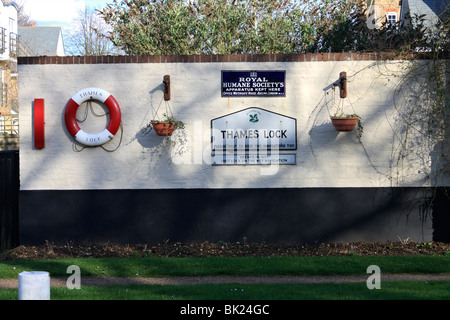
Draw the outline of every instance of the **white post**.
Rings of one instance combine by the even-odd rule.
[[[24,271],[19,274],[19,300],[50,300],[50,276],[48,272],[42,271]]]

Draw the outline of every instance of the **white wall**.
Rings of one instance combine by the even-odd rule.
[[[411,62],[405,61],[322,61],[318,62],[198,63],[98,64],[73,64],[19,65],[20,141],[20,154],[21,190],[123,189],[198,188],[356,187],[421,186],[429,184],[428,176],[432,173],[432,147],[420,140],[421,135],[411,132],[409,136],[412,151],[399,161],[400,142],[405,128],[400,119],[398,107],[409,98],[403,95],[412,89],[396,91]],[[248,107],[259,107],[297,119],[297,164],[292,166],[210,166],[210,120]],[[78,153],[64,123],[64,108],[71,96],[86,87],[99,87],[111,93],[119,102],[122,113],[123,134],[119,131],[114,140],[103,147],[116,151],[108,152],[100,147],[84,149]],[[221,98],[221,70],[286,70],[286,97],[268,98]],[[186,123],[186,130],[179,130],[170,138],[157,137],[154,132],[144,133],[143,128],[151,119],[155,109],[165,110],[162,88],[163,75],[171,76],[171,99],[168,105],[175,116]],[[363,119],[364,131],[361,144],[356,137],[356,132],[338,134],[331,124],[329,117],[342,102],[347,113],[357,112]],[[39,150],[33,148],[32,104],[35,98],[45,98],[45,149]],[[342,70],[348,73],[348,97],[342,101],[339,97],[339,88],[332,89]],[[94,133],[104,128],[106,121],[89,114]]]

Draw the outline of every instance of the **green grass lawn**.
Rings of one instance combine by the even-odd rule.
[[[380,267],[382,273],[450,273],[450,255],[438,256],[411,255],[413,256],[341,256],[319,257],[276,257],[264,258],[256,257],[234,258],[164,258],[150,257],[142,258],[138,257],[122,258],[97,258],[37,260],[17,260],[0,262],[0,278],[16,278],[21,271],[44,270],[49,272],[53,276],[67,276],[67,266],[76,265],[80,267],[82,276],[111,276],[124,277],[147,276],[171,276],[240,275],[338,275],[365,274],[369,265],[376,265]]]
[[[51,300],[58,300],[450,300],[450,283],[442,281],[419,282],[407,281],[383,282],[380,290],[369,290],[364,283],[343,283],[339,284],[333,283],[307,284],[225,284],[179,285],[171,285],[167,286],[157,285],[133,285],[127,286],[93,287],[82,286],[80,290],[60,287],[51,289]],[[18,300],[18,289],[1,289],[0,294],[0,300]]]
[[[0,278],[17,278],[20,272],[36,270],[50,272],[51,276],[68,277],[67,266],[76,265],[81,269],[81,278],[91,276],[140,277],[228,275],[232,276],[261,275],[368,275],[367,267],[371,265],[380,266],[381,274],[404,273],[420,274],[427,273],[450,273],[450,256],[351,256],[329,257],[299,257],[237,258],[120,258],[32,260],[4,261],[0,263]],[[309,284],[227,284],[213,285],[209,284],[195,285],[135,285],[111,287],[92,287],[84,286],[80,289],[51,288],[51,300],[224,300],[316,300],[321,299],[330,300],[358,300],[427,299],[450,300],[450,282],[440,281],[417,282],[413,281],[382,281],[380,289],[368,289],[365,282],[337,284],[333,283]],[[2,289],[0,293],[0,300],[17,300],[18,289]]]

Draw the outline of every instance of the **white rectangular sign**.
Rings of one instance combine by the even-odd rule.
[[[212,138],[212,150],[234,150],[238,151],[253,150],[297,150],[297,130],[296,119],[272,112],[259,108],[249,108],[211,120]]]
[[[217,153],[213,155],[213,165],[296,165],[296,154],[266,154],[254,153]]]

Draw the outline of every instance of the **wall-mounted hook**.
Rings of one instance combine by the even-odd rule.
[[[165,75],[163,80],[164,86],[164,99],[165,101],[169,101],[171,97],[170,90],[170,77],[169,75]]]
[[[340,75],[340,97],[342,98],[346,98],[347,96],[347,77],[346,72],[341,72]]]

